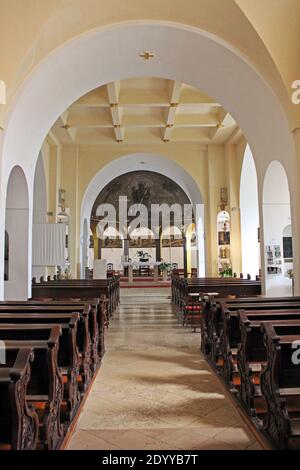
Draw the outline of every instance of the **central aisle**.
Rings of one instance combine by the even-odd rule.
[[[211,371],[199,351],[200,335],[185,329],[178,323],[168,298],[169,290],[160,289],[156,296],[155,289],[139,289],[139,296],[131,289],[122,289],[121,305],[110,325],[106,341],[106,354],[69,445],[68,449],[98,450],[139,449],[259,449],[259,445],[246,427],[232,404],[225,396],[218,380]]]

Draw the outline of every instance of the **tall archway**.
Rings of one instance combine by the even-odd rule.
[[[198,260],[201,260],[201,272],[204,272],[205,255],[204,238],[204,206],[200,189],[191,176],[179,165],[168,158],[157,155],[141,153],[123,156],[111,162],[96,174],[88,186],[82,201],[81,220],[91,220],[91,230],[94,234],[100,220],[97,214],[98,208],[109,204],[114,207],[114,214],[110,214],[109,217],[114,226],[122,232],[119,222],[119,198],[126,198],[126,207],[128,211],[128,240],[126,232],[123,242],[124,255],[128,255],[131,259],[137,259],[137,251],[144,248],[150,254],[153,261],[157,261],[162,258],[161,233],[168,226],[167,222],[171,219],[174,225],[181,226],[184,221],[189,221],[187,205],[191,208],[191,215],[195,223],[195,236],[191,236],[193,247],[191,255],[191,262],[196,269]],[[140,237],[130,233],[130,221],[139,217],[140,205],[144,206],[147,213],[147,224],[151,231]],[[152,205],[161,206],[159,210],[161,218],[159,223],[160,229],[153,227],[152,210]],[[102,239],[99,243],[94,235],[95,241],[98,245],[97,249],[99,258],[108,252],[103,241],[103,233],[98,238]],[[110,250],[110,254],[115,260],[115,265],[120,268],[120,247],[115,239],[116,258]],[[183,253],[178,258],[179,263],[183,268]],[[111,250],[115,242],[111,240],[112,246],[106,247]],[[179,207],[180,216],[176,215],[176,211]],[[131,208],[138,212],[130,214]],[[185,249],[182,244],[181,252]],[[198,250],[202,250],[198,257]]]
[[[33,232],[32,251],[33,255],[32,264],[32,275],[38,279],[42,276],[46,276],[46,266],[35,265],[35,258],[34,254],[35,246],[35,226],[41,224],[45,224],[47,220],[47,186],[46,182],[44,162],[42,153],[40,152],[38,160],[36,166],[35,171],[33,191]]]
[[[288,180],[285,170],[281,163],[277,161],[273,161],[268,168],[265,176],[263,190],[263,206],[264,228],[264,245],[265,265],[266,295],[275,296],[292,295],[292,281],[289,277],[285,265],[283,239],[284,229],[291,224],[291,218],[290,195]]]
[[[242,271],[245,275],[250,274],[252,279],[255,279],[255,276],[259,274],[260,267],[260,251],[259,218],[258,187],[256,169],[254,159],[248,143],[245,150],[241,174],[240,187],[240,219],[241,233],[242,255]]]
[[[190,84],[214,97],[226,108],[243,130],[251,147],[257,166],[258,174],[261,178],[272,158],[284,162],[292,191],[292,212],[296,211],[296,202],[298,197],[297,172],[294,143],[283,108],[267,81],[242,53],[220,38],[200,29],[181,24],[163,21],[133,21],[100,28],[74,38],[55,50],[36,66],[34,71],[20,89],[9,114],[2,145],[3,150],[2,187],[6,188],[11,169],[16,165],[22,165],[25,171],[29,186],[33,184],[34,166],[44,139],[52,125],[70,104],[89,91],[101,85],[121,78],[149,76],[149,62],[141,60],[139,52],[149,49],[149,43],[155,52],[155,58],[151,63],[151,76],[171,78]],[[4,233],[0,234],[1,257],[3,260],[4,242]],[[0,216],[4,221],[5,205],[3,201],[0,210]],[[0,277],[3,287],[3,262]],[[294,236],[295,249],[298,242],[298,236]],[[175,55],[173,45],[177,44]],[[31,246],[28,258],[31,258]]]
[[[9,254],[8,279],[5,283],[5,299],[22,300],[27,299],[29,294],[28,289],[29,274],[28,270],[29,226],[29,206],[27,182],[23,170],[18,165],[12,169],[8,182],[6,200],[5,230],[9,239]]]

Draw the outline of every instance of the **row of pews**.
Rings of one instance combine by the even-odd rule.
[[[33,284],[33,298],[28,301],[15,301],[0,302],[0,351],[1,355],[0,374],[0,449],[23,450],[32,450],[39,449],[54,450],[60,448],[67,435],[100,365],[105,352],[104,334],[107,321],[118,305],[119,293],[115,292],[117,280],[112,284],[108,279],[106,287],[104,282],[88,281],[84,290],[84,281],[74,281],[70,283],[64,280],[47,281]],[[45,297],[45,290],[38,291],[38,286],[52,285]]]
[[[172,299],[183,319],[193,316],[199,319],[201,334],[201,350],[210,364],[221,378],[244,413],[256,428],[270,443],[273,448],[282,449],[300,449],[300,297],[273,298],[261,296],[260,280],[225,278],[201,278],[185,279],[175,275],[172,279]]]
[[[215,292],[219,295],[226,296],[256,296],[261,294],[261,281],[258,276],[253,280],[249,279],[249,275],[246,279],[242,278],[198,278],[196,277],[186,278],[176,273],[173,273],[171,279],[171,295],[172,301],[180,310],[184,309],[188,296],[192,294]]]
[[[206,357],[231,391],[259,431],[263,433],[277,449],[300,449],[300,354],[296,353],[300,345],[300,297],[273,298],[263,297],[253,298],[215,299],[213,295],[203,299],[201,334],[201,348]]]
[[[34,277],[32,280],[32,298],[54,298],[58,300],[64,298],[78,298],[82,299],[91,298],[100,298],[104,296],[108,300],[108,304],[107,308],[109,316],[111,316],[119,302],[120,288],[120,277],[115,275],[105,279],[92,279],[88,280],[74,279],[58,279],[56,275],[52,280],[49,275],[46,281],[42,276],[39,283]]]

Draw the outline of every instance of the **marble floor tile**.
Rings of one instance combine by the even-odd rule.
[[[134,296],[124,289],[122,293],[120,306],[109,326],[106,339],[106,355],[83,409],[74,433],[68,445],[68,449],[94,449],[98,450],[131,449],[182,449],[232,450],[261,448],[254,437],[246,428],[240,416],[224,392],[218,380],[207,364],[200,352],[200,334],[182,327],[166,294],[162,302],[151,304],[146,291],[144,301],[135,302]]]

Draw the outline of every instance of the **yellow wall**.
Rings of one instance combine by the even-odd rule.
[[[224,146],[214,146],[169,144],[138,146],[122,145],[101,146],[63,146],[60,153],[60,148],[52,142],[46,158],[48,172],[47,179],[49,183],[49,205],[48,209],[54,212],[57,207],[57,196],[59,187],[66,189],[66,207],[70,209],[69,241],[71,269],[74,277],[80,276],[80,217],[82,200],[88,185],[94,176],[110,162],[122,156],[139,152],[158,154],[171,159],[181,166],[192,176],[199,188],[205,204],[205,223],[207,275],[217,275],[217,260],[218,256],[217,243],[217,214],[220,209],[220,187],[227,187],[229,199],[227,209],[231,217],[231,247],[233,270],[239,274],[241,267],[241,253],[239,215],[239,187],[240,173],[243,154],[238,151],[238,145]],[[111,178],[115,178],[112,173]]]

